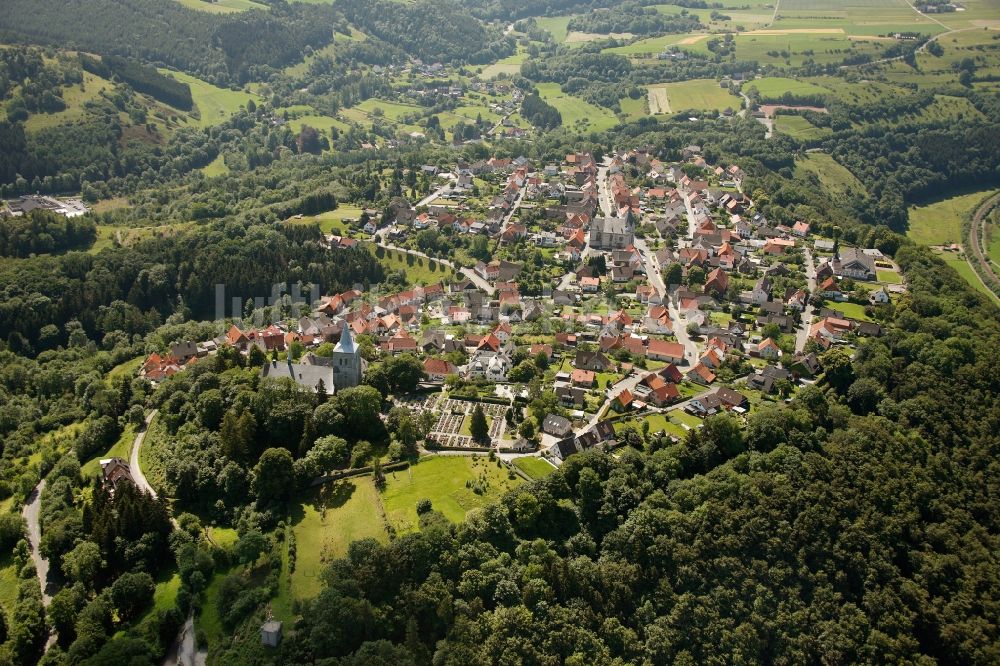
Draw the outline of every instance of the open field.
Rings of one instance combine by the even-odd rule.
[[[805,117],[795,115],[779,114],[774,117],[774,130],[797,139],[805,141],[821,139],[832,134],[832,130],[827,127],[818,127],[809,122]]]
[[[408,284],[431,284],[445,279],[450,274],[451,268],[430,259],[395,250],[386,249],[379,261],[387,271],[401,270],[405,272]],[[377,246],[369,245],[373,252]]]
[[[651,115],[670,113],[671,109],[670,104],[665,87],[651,86],[648,90],[648,110]]]
[[[227,175],[230,171],[224,160],[224,156],[220,153],[213,161],[201,169],[205,176],[212,177]]]
[[[319,224],[321,230],[325,233],[333,233],[339,235],[345,235],[349,232],[348,225],[343,221],[346,219],[359,219],[363,211],[360,207],[347,205],[342,205],[332,211],[322,213],[312,216],[304,216],[304,218],[288,220],[288,224],[309,224],[315,222]]]
[[[232,90],[215,86],[185,73],[159,68],[160,73],[175,79],[190,86],[193,100],[200,117],[192,120],[198,125],[204,127],[222,122],[237,111],[249,101],[257,96],[241,90]]]
[[[533,479],[537,479],[545,477],[555,471],[554,467],[542,458],[528,456],[513,459],[513,464],[519,469]]]
[[[790,93],[796,95],[818,95],[829,94],[829,90],[811,82],[807,81],[783,77],[766,77],[748,82],[742,87],[745,93],[751,88],[755,88],[760,93],[760,98],[763,102],[772,101],[780,101],[783,94]]]
[[[720,111],[730,108],[735,110],[740,108],[742,99],[730,93],[728,89],[721,88],[719,82],[712,79],[695,79],[686,81],[653,85],[649,87],[650,95],[650,104],[652,108],[654,95],[657,95],[657,103],[662,110],[662,99],[659,95],[665,94],[667,99],[667,110],[659,112],[677,112],[685,110],[711,110]]]
[[[562,127],[582,132],[606,130],[618,124],[618,119],[610,110],[594,105],[579,98],[563,93],[557,83],[542,83],[537,85],[540,96],[547,102],[559,110],[562,117]]]
[[[626,116],[628,120],[637,120],[645,117],[650,114],[647,100],[642,98],[636,99],[625,97],[620,100],[620,105],[622,113]]]
[[[909,228],[906,235],[918,243],[926,245],[939,245],[961,242],[961,228],[964,221],[969,218],[978,204],[989,195],[991,190],[971,192],[950,197],[933,203],[909,206]]]
[[[536,18],[536,23],[540,29],[548,31],[557,43],[561,43],[566,40],[568,32],[567,26],[572,16],[568,16],[545,17]]]
[[[813,175],[817,177],[822,188],[832,194],[840,195],[852,192],[864,192],[866,187],[845,167],[836,162],[833,157],[826,153],[812,152],[797,158],[795,164],[795,174],[800,177]]]
[[[501,74],[513,75],[520,72],[521,65],[527,57],[527,53],[523,52],[519,52],[498,61],[482,68],[479,73],[480,78],[487,79],[495,78]]]
[[[975,289],[984,294],[1000,305],[1000,299],[987,288],[973,270],[966,259],[964,252],[936,252],[937,256],[950,266],[965,280]]]
[[[380,513],[378,493],[370,476],[364,476],[325,485],[308,493],[301,503],[293,505],[289,521],[296,543],[296,566],[291,575],[291,593],[295,599],[307,599],[316,595],[321,589],[320,573],[331,560],[346,555],[348,547],[352,541],[370,537],[383,542],[388,538]]]
[[[122,433],[116,443],[107,451],[97,455],[88,461],[84,461],[81,468],[81,475],[86,479],[98,476],[101,472],[99,461],[105,458],[117,457],[128,460],[130,454],[131,446],[136,434],[136,427],[130,423],[123,429]]]
[[[406,469],[389,473],[387,486],[381,497],[387,519],[399,533],[417,529],[416,503],[421,499],[431,499],[433,508],[453,522],[462,522],[468,512],[484,505],[497,498],[506,490],[520,484],[520,478],[508,479],[508,472],[484,456],[431,456]],[[484,489],[483,494],[477,494],[469,485],[478,482]]]
[[[378,115],[377,109],[381,110],[382,114],[387,118],[398,121],[405,116],[415,114],[419,116],[425,112],[425,108],[415,105],[402,103],[374,98],[370,98],[353,107],[371,116]]]
[[[85,71],[82,84],[66,86],[62,87],[62,98],[66,105],[65,110],[55,113],[31,113],[24,123],[25,129],[30,132],[63,124],[71,123],[80,119],[84,116],[84,105],[88,102],[98,99],[102,91],[111,91],[114,87],[111,81]]]
[[[216,0],[213,2],[207,2],[204,0],[177,0],[181,4],[192,9],[214,13],[228,13],[244,11],[251,9],[257,9],[270,10],[267,5],[258,3],[251,0]]]
[[[12,623],[18,594],[19,580],[17,574],[17,567],[14,561],[11,553],[3,553],[0,557],[0,606],[6,613],[6,621],[5,626],[9,627]]]
[[[189,229],[193,225],[189,221],[181,223],[149,227],[129,227],[110,225],[97,225],[97,237],[94,243],[86,252],[93,254],[99,252],[103,249],[114,245],[116,236],[123,246],[129,246],[143,239],[154,236],[171,236]]]

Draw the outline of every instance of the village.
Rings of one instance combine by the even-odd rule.
[[[725,411],[742,418],[765,403],[783,401],[822,371],[822,354],[833,346],[855,346],[861,338],[881,335],[880,315],[905,289],[895,264],[876,249],[859,248],[813,230],[806,219],[789,226],[770,223],[742,190],[743,173],[738,166],[709,164],[699,146],[688,146],[682,163],[663,163],[642,147],[597,158],[587,153],[568,154],[561,164],[534,164],[525,158],[484,160],[480,163],[422,167],[437,184],[430,196],[413,205],[399,198],[385,211],[368,211],[351,225],[350,233],[327,237],[332,247],[374,242],[379,252],[394,252],[412,266],[434,265],[438,280],[414,279],[398,291],[356,289],[322,297],[305,317],[254,327],[236,319],[214,340],[182,342],[147,359],[140,372],[155,383],[225,346],[235,347],[260,367],[261,378],[292,380],[307,390],[333,392],[362,382],[369,364],[407,353],[420,361],[425,377],[414,394],[393,398],[419,413],[432,413],[434,423],[423,444],[424,450],[541,457],[556,465],[576,453],[595,447],[615,448],[640,432],[680,440],[708,416]],[[488,437],[475,440],[469,427],[477,406],[487,417]],[[473,261],[463,247],[488,247],[488,257]],[[528,405],[546,405],[545,413],[529,419]]]

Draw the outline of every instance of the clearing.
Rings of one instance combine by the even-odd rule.
[[[544,459],[539,457],[529,456],[516,458],[512,462],[516,467],[533,479],[538,479],[549,475],[555,471],[555,467]]]
[[[864,192],[866,187],[845,167],[838,163],[833,157],[826,153],[813,152],[797,158],[795,164],[795,176],[801,177],[815,176],[824,190],[834,195],[845,195],[851,192]],[[779,116],[780,119],[787,116]]]
[[[581,132],[596,131],[604,131],[618,124],[618,118],[609,110],[592,104],[580,98],[563,93],[558,83],[541,83],[536,86],[540,96],[548,103],[555,107],[561,114],[563,127]]]
[[[973,210],[988,196],[997,190],[981,190],[957,195],[927,204],[909,206],[909,228],[906,235],[916,242],[925,245],[942,245],[950,243],[961,243],[961,230],[963,222],[971,217]]]
[[[416,504],[421,499],[431,499],[433,508],[453,522],[461,522],[471,510],[484,506],[521,482],[519,478],[498,465],[485,456],[434,456],[426,458],[406,469],[387,474],[387,486],[381,497],[388,522],[400,533],[417,529],[418,523]]]
[[[653,85],[649,87],[650,105],[652,111],[655,90],[663,92],[655,92],[657,107],[663,109],[661,94],[666,96],[667,102],[664,110],[659,113],[676,112],[684,110],[709,110],[722,111],[728,108],[738,110],[741,106],[741,99],[731,94],[728,88],[722,88],[719,82],[713,79],[696,79],[692,80]]]
[[[160,73],[173,78],[178,81],[190,85],[193,100],[198,113],[198,117],[191,116],[192,121],[199,126],[204,127],[223,122],[254,98],[259,102],[259,96],[245,91],[222,88],[215,86],[193,76],[181,72],[158,68]]]
[[[210,2],[205,0],[176,0],[181,4],[189,8],[210,13],[229,13],[245,11],[249,9],[256,9],[269,10],[269,6],[248,0],[214,0]]]

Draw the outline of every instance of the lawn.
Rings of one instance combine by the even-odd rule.
[[[693,80],[653,85],[649,87],[651,93],[657,89],[665,89],[669,107],[669,112],[677,112],[685,110],[710,110],[721,111],[727,108],[737,109],[741,108],[741,99],[720,86],[719,82],[712,79],[695,79]]]
[[[833,157],[826,153],[812,152],[796,158],[795,167],[795,174],[799,177],[815,176],[818,180],[821,187],[829,193],[835,195],[843,195],[852,192],[865,192],[864,186],[848,169],[837,162]]]
[[[323,233],[333,233],[346,236],[349,232],[348,224],[343,220],[358,220],[364,211],[358,206],[342,205],[334,210],[310,216],[305,216],[286,221],[291,224],[305,224],[318,223]]]
[[[143,362],[146,356],[138,356],[130,360],[122,363],[109,370],[105,378],[108,383],[117,378],[123,376],[131,377],[136,374]]]
[[[827,302],[826,307],[843,312],[846,317],[853,319],[864,321],[872,321],[870,317],[865,313],[865,306],[860,304],[845,302]]]
[[[387,271],[403,270],[406,275],[408,285],[423,284],[431,284],[442,281],[450,274],[450,268],[433,260],[413,255],[402,251],[386,249],[379,261]],[[368,243],[373,252],[377,246]]]
[[[526,456],[513,459],[513,464],[519,469],[533,479],[539,479],[549,475],[556,469],[543,458],[531,456]]]
[[[151,486],[161,492],[165,485],[165,466],[166,458],[169,454],[165,445],[168,438],[168,433],[160,418],[154,418],[148,427],[139,454],[139,466]]]
[[[805,141],[822,139],[832,134],[832,130],[827,127],[818,127],[809,122],[806,118],[796,115],[779,114],[774,117],[775,123],[774,127],[776,131],[787,135],[799,140]]]
[[[331,560],[345,556],[350,542],[370,537],[384,543],[388,538],[383,519],[380,514],[378,493],[370,476],[364,476],[325,485],[307,493],[302,502],[293,505],[289,521],[296,543],[296,566],[290,577],[291,594],[294,599],[306,599],[314,597],[322,588],[320,575]]]
[[[136,426],[132,424],[128,424],[124,429],[118,440],[109,450],[102,454],[96,456],[82,465],[81,470],[81,475],[86,479],[97,476],[101,470],[99,461],[105,458],[118,457],[128,461],[130,453],[131,446],[136,434]]]
[[[961,230],[963,222],[971,217],[974,210],[992,191],[986,190],[956,195],[939,201],[923,205],[914,205],[909,207],[909,228],[906,235],[917,243],[927,245],[939,245],[961,242]]]
[[[250,100],[258,96],[241,90],[233,90],[218,87],[184,73],[160,68],[160,73],[175,79],[190,86],[193,100],[198,111],[199,116],[195,121],[197,125],[204,127],[222,122],[235,113]]]
[[[254,2],[251,0],[216,0],[213,2],[207,2],[204,0],[177,0],[181,4],[189,8],[212,13],[230,13],[244,11],[251,9],[258,9],[269,10],[268,5]]]
[[[558,83],[542,83],[537,86],[540,96],[559,111],[562,117],[562,127],[583,132],[596,131],[604,131],[618,124],[618,119],[610,110],[596,106],[579,98],[563,93]]]
[[[898,284],[902,282],[902,278],[898,272],[890,270],[880,270],[876,270],[876,277],[878,282],[889,284]]]
[[[452,522],[461,522],[472,509],[481,507],[497,498],[504,492],[520,483],[519,477],[509,478],[510,473],[489,460],[486,456],[431,456],[408,468],[389,473],[387,486],[382,495],[382,501],[388,521],[399,533],[415,530],[419,524],[415,504],[422,499],[430,499],[433,507]],[[471,485],[479,484],[482,493],[475,493]]]
[[[412,114],[423,115],[425,111],[424,107],[373,98],[370,98],[353,107],[371,116],[376,115],[376,109],[380,109],[385,118],[397,121],[403,117]]]

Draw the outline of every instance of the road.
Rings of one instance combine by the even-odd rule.
[[[48,590],[49,586],[48,579],[49,563],[41,554],[39,548],[41,533],[39,517],[40,511],[41,496],[47,483],[43,478],[32,491],[22,510],[22,515],[27,524],[29,542],[31,549],[31,557],[35,566],[41,588],[43,605],[47,606],[51,600]]]
[[[988,257],[984,254],[982,239],[985,235],[985,228],[989,212],[1000,203],[1000,194],[996,194],[981,205],[974,214],[970,228],[970,242],[971,250],[983,271],[992,278],[994,285],[1000,284],[1000,279],[994,270]],[[989,291],[994,292],[994,288],[989,285],[982,277],[969,257],[969,248],[966,248],[966,260],[970,265],[977,277]]]
[[[613,217],[613,213],[608,184],[608,173],[610,165],[609,159],[605,158],[604,162],[598,167],[597,176],[597,181],[599,200],[600,205],[605,217]]]
[[[202,666],[206,665],[207,651],[198,649],[196,643],[196,635],[193,614],[189,614],[176,639],[169,649],[163,661],[161,666]]]
[[[454,264],[449,260],[436,257],[432,257],[423,252],[402,247],[386,242],[381,232],[385,230],[380,230],[375,235],[375,243],[384,248],[399,251],[419,257],[434,261],[455,270]],[[469,279],[480,289],[489,295],[491,295],[495,292],[495,288],[487,281],[477,274],[471,268],[462,268],[458,270]]]
[[[690,367],[697,364],[700,353],[697,345],[691,338],[687,331],[687,325],[686,318],[682,318],[675,297],[667,299],[668,310],[674,326],[674,333],[677,341],[683,345],[685,350],[685,359]]]
[[[798,353],[803,351],[808,338],[809,331],[812,320],[814,310],[810,297],[802,313],[801,322],[796,334],[796,338],[795,351]],[[814,261],[810,250],[806,247],[804,254],[806,262],[805,266],[808,285],[808,290],[811,297],[816,292],[816,271]]]
[[[648,284],[653,288],[662,299],[667,292],[666,287],[662,280],[659,263],[651,249],[649,248],[644,239],[635,238],[634,245],[639,252],[643,259]]]
[[[155,408],[146,417],[143,426],[134,439],[131,449],[129,462],[130,472],[133,479],[138,488],[145,491],[155,498],[157,497],[157,493],[148,482],[142,471],[139,462],[139,456],[142,444],[149,425],[158,412]]]

